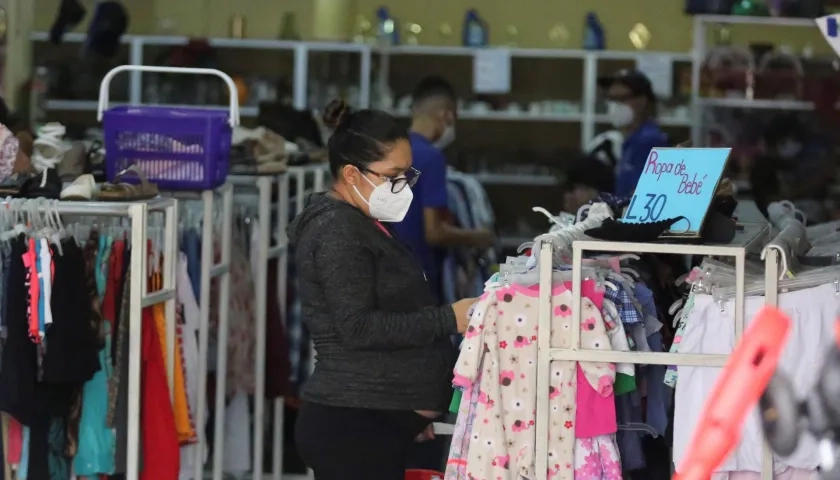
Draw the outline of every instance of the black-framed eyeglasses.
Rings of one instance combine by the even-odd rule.
[[[391,191],[395,194],[400,193],[406,186],[413,187],[417,182],[421,174],[420,171],[410,166],[410,169],[403,174],[398,176],[387,176],[377,172],[367,169],[363,169],[364,173],[369,173],[377,176],[382,179],[391,183]]]

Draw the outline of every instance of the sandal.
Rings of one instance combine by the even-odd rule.
[[[33,176],[33,174],[29,172],[21,172],[13,175],[0,182],[0,196],[4,197],[8,196],[15,197],[21,197],[23,187]]]
[[[159,190],[157,185],[150,183],[141,169],[134,165],[118,173],[113,182],[103,184],[100,188],[96,198],[101,201],[133,201],[150,199],[159,196]],[[135,184],[119,181],[128,174],[134,174],[139,180],[139,184]]]

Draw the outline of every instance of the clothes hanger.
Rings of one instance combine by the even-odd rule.
[[[837,285],[840,281],[840,266],[833,266],[810,271],[804,272],[794,278],[786,278],[778,281],[778,291],[782,293],[815,287],[828,284]],[[717,285],[713,293],[719,300],[726,300],[730,298],[734,298],[735,292],[735,287],[727,285],[723,286]],[[762,280],[745,285],[744,294],[749,296],[762,295],[765,293],[765,284]]]
[[[631,431],[639,431],[649,433],[653,438],[657,438],[659,435],[653,428],[646,424],[642,423],[634,423],[621,423],[617,424],[618,430]]]
[[[58,212],[58,200],[47,200],[46,205],[47,213],[50,218],[51,224],[52,222],[53,233],[49,240],[54,247],[59,256],[63,256],[64,252],[63,253],[62,238],[67,234]]]
[[[612,211],[606,203],[597,203],[590,206],[589,215],[586,220],[557,229],[553,229],[546,234],[541,235],[535,238],[534,242],[539,243],[543,241],[550,241],[554,246],[553,250],[554,260],[554,264],[566,264],[565,257],[569,252],[574,241],[589,238],[583,233],[587,230],[600,226],[605,219],[612,217]],[[532,255],[537,261],[540,253],[539,249],[532,249]]]
[[[518,285],[527,287],[539,284],[540,280],[539,276],[540,272],[536,269],[520,272],[513,272],[507,269],[503,271],[500,265],[499,283],[503,286]],[[573,280],[572,270],[554,271],[552,274],[552,284],[569,282]],[[587,280],[593,279],[598,280],[597,272],[593,269],[585,266],[581,271],[582,279]],[[609,284],[613,287],[615,285]]]

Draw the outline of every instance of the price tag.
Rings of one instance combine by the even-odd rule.
[[[625,211],[622,221],[626,223],[642,223],[659,221],[682,216],[687,218],[674,224],[667,233],[694,236],[699,234],[730,154],[731,148],[653,148],[649,155],[629,206]]]

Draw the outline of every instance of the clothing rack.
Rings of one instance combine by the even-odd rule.
[[[200,293],[199,306],[200,314],[199,337],[199,367],[198,382],[200,394],[196,402],[196,420],[201,424],[207,416],[207,362],[209,346],[209,328],[211,293],[211,281],[219,277],[218,318],[218,333],[214,427],[214,449],[212,475],[212,480],[223,480],[223,457],[225,417],[225,405],[229,312],[228,307],[230,296],[230,259],[232,230],[233,188],[232,184],[226,184],[216,189],[197,192],[163,192],[164,195],[187,201],[201,200],[203,206],[201,260]],[[215,200],[217,195],[221,197],[222,208],[221,229],[221,259],[217,265],[214,261],[214,236]],[[202,479],[204,472],[203,458],[207,446],[203,428],[197,429],[199,459],[193,476],[194,480]],[[132,437],[129,430],[129,438],[140,438]]]
[[[325,175],[327,171],[328,164],[314,164],[310,165],[289,168],[288,173],[294,176],[296,185],[296,197],[298,200],[296,203],[296,215],[299,215],[303,210],[305,206],[303,199],[305,195],[305,183],[307,176],[311,174],[313,177],[313,187],[312,192],[317,193],[325,190]],[[314,371],[315,363],[314,347],[311,341],[309,349],[313,352],[309,357],[308,370],[310,374]],[[274,480],[280,480],[276,476]],[[283,229],[285,233],[285,225]]]
[[[738,234],[732,244],[719,246],[595,241],[575,240],[572,245],[572,265],[573,269],[572,292],[572,314],[571,348],[551,348],[549,335],[543,334],[538,336],[536,450],[537,480],[547,480],[548,448],[548,422],[539,420],[549,416],[549,382],[550,362],[556,360],[580,362],[599,362],[691,366],[722,367],[730,355],[692,354],[653,352],[597,351],[580,349],[581,298],[583,251],[623,253],[651,253],[735,257],[735,320],[734,328],[736,341],[740,340],[744,329],[745,305],[745,270],[746,248],[758,235],[765,236],[766,226],[753,226]],[[554,245],[550,240],[544,239],[539,242],[540,255],[538,264],[540,285],[539,332],[550,332],[552,313],[552,280]],[[761,475],[762,480],[773,480],[773,457],[765,451]],[[775,303],[777,298],[776,282],[767,282],[765,297]],[[776,277],[776,251],[766,256],[767,267],[774,266],[766,275]]]
[[[167,356],[167,374],[170,387],[173,383],[175,336],[175,281],[178,250],[177,232],[178,214],[175,199],[157,198],[149,201],[120,203],[92,202],[56,202],[49,204],[35,204],[38,213],[55,212],[60,215],[77,216],[103,216],[128,218],[130,222],[131,255],[130,259],[131,273],[138,280],[130,282],[128,410],[127,436],[132,439],[140,439],[140,429],[142,313],[145,307],[165,302],[166,324],[166,335],[168,343],[173,349]],[[162,289],[149,293],[146,279],[148,275],[147,245],[148,217],[150,212],[161,212],[164,216],[164,251]],[[126,480],[137,480],[139,476],[140,456],[138,441],[128,443]],[[11,206],[5,202],[6,209]]]
[[[289,182],[293,177],[295,181],[295,216],[299,215],[305,207],[306,181],[311,175],[313,179],[313,192],[320,192],[325,190],[328,164],[312,164],[310,165],[290,167],[282,178],[281,187],[281,192],[289,192]],[[286,228],[289,222],[290,206],[291,197],[287,194],[280,196],[279,208],[280,218],[278,229],[281,233],[281,245],[284,250],[279,267],[281,278],[279,283],[280,293],[281,312],[288,315],[287,294],[288,268],[288,238],[286,234]],[[282,405],[278,406],[283,400],[278,398],[275,402],[275,411],[281,414],[275,414],[274,435],[273,442],[275,455],[273,460],[274,470],[273,480],[283,480],[282,460],[283,424]],[[315,360],[314,346],[310,340],[309,347],[312,353],[309,357],[307,369],[310,373],[314,370]],[[311,468],[303,478],[307,480],[311,480],[315,477]]]
[[[285,270],[287,259],[285,239],[281,221],[277,222],[274,237],[278,241],[277,245],[271,246],[272,238],[271,226],[272,218],[272,195],[275,184],[279,187],[277,203],[278,212],[282,218],[282,198],[288,199],[289,182],[287,175],[233,175],[226,179],[234,188],[234,196],[242,193],[257,194],[257,218],[259,222],[256,279],[255,299],[256,303],[255,316],[255,335],[257,339],[255,357],[255,380],[253,426],[253,455],[252,478],[261,479],[263,475],[265,391],[266,357],[266,338],[268,264],[271,260],[277,258],[280,264],[278,271],[279,299],[285,299]],[[273,478],[282,478],[283,428],[284,398],[280,397],[275,400],[273,407],[274,420],[272,435],[274,439],[272,456]],[[285,305],[285,300],[280,300],[281,305]]]

